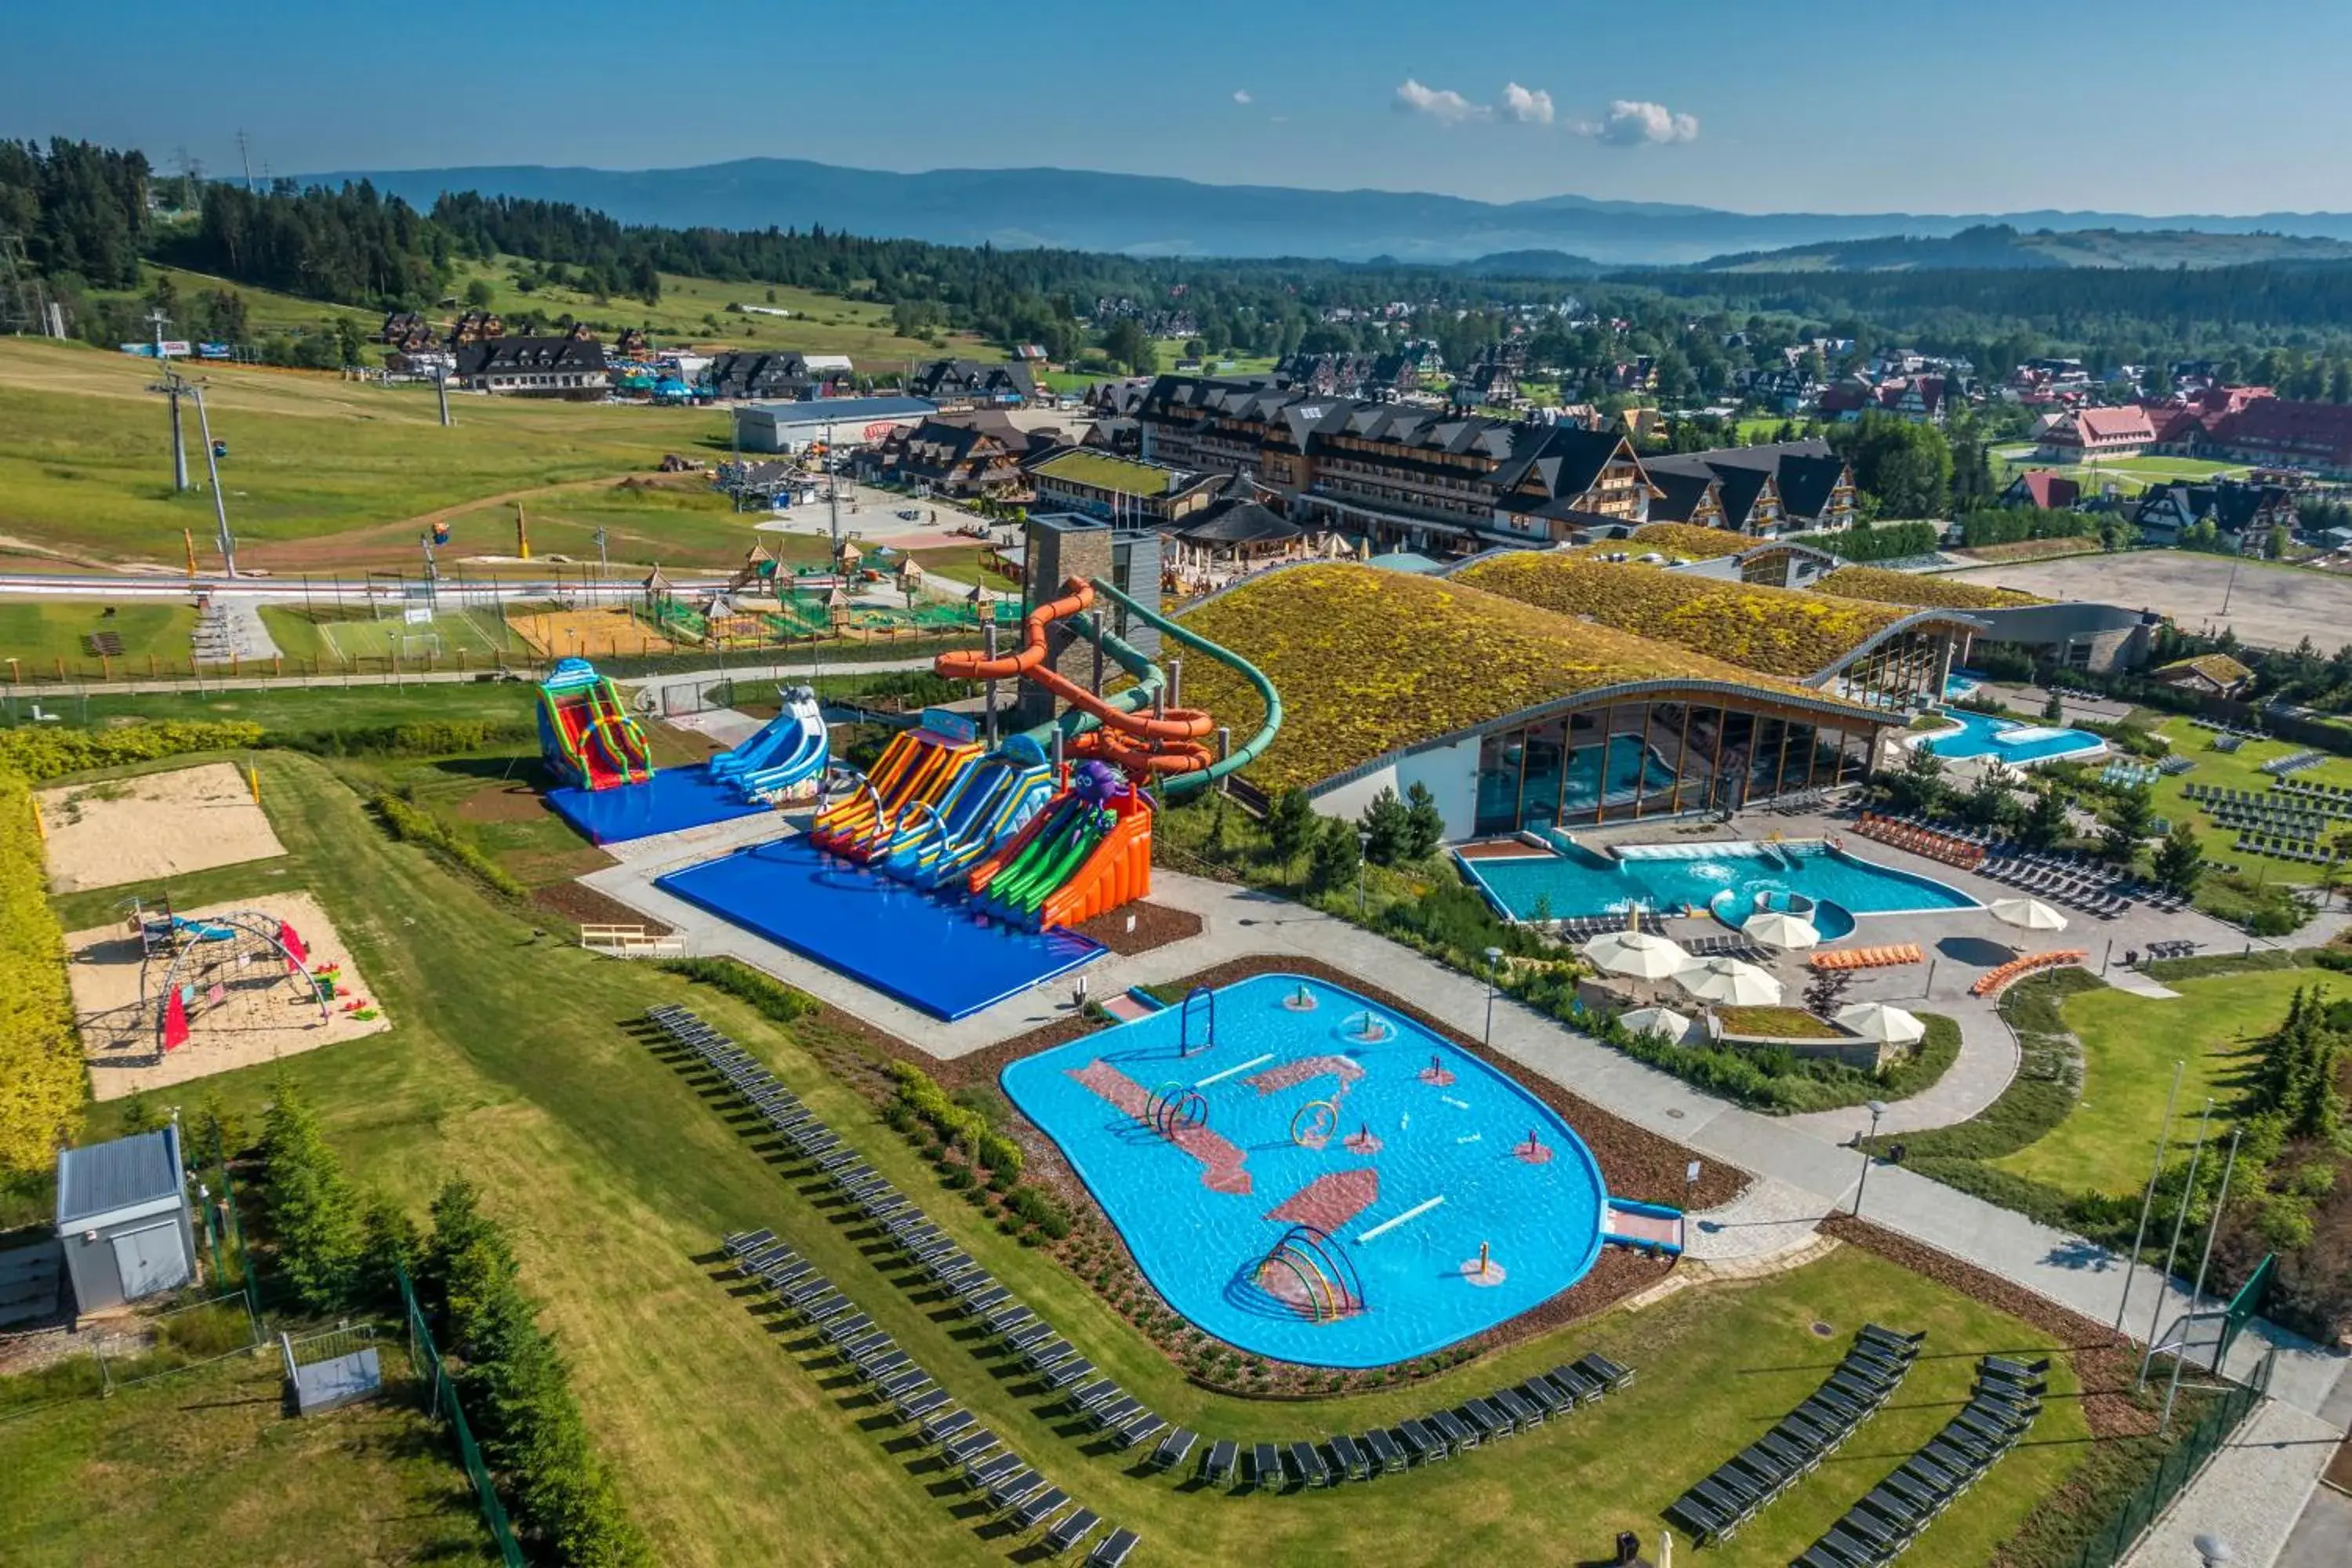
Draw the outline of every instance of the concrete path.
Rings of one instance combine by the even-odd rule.
[[[2299,1559],[2282,1555],[2295,1534],[2309,1568],[2337,1568],[2352,1559],[2352,1506],[2337,1494],[2325,1494],[2345,1510],[2332,1514],[2324,1503],[2315,1515],[2305,1512],[2342,1433],[2317,1416],[2273,1399],[2250,1415],[2232,1442],[2216,1454],[2203,1473],[2157,1521],[2124,1563],[2124,1568],[2197,1568],[2202,1560],[2195,1543],[2199,1536],[2214,1536],[2228,1543],[2231,1568],[2277,1563],[2284,1568]]]
[[[36,699],[83,692],[128,696],[230,691],[474,683],[492,670],[478,668],[402,672],[271,675],[255,672],[145,680],[0,682],[0,695]],[[804,655],[787,663],[745,664],[661,674],[621,683],[635,689],[691,688],[728,680],[804,682],[814,676],[928,669],[933,662],[930,655],[858,659],[833,657],[812,661]],[[519,679],[530,679],[530,663],[514,666]]]
[[[2352,1560],[2352,1498],[2322,1483],[2315,1488],[2276,1561],[2278,1568],[2341,1568]],[[2163,1560],[2152,1556],[2133,1561],[2127,1568],[2156,1568]]]

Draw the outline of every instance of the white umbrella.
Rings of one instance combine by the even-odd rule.
[[[1838,1025],[1859,1037],[1893,1045],[1913,1044],[1924,1038],[1925,1024],[1910,1012],[1877,1001],[1853,1004],[1839,1010],[1834,1018]]]
[[[1803,917],[1780,910],[1768,910],[1751,916],[1740,929],[1743,935],[1761,942],[1782,949],[1803,949],[1817,946],[1822,939],[1819,930]]]
[[[1633,930],[1606,932],[1590,941],[1583,949],[1583,956],[1598,969],[1607,973],[1652,981],[1672,977],[1692,962],[1689,952],[1669,939],[1653,932]]]
[[[1695,963],[1675,974],[1675,983],[1691,994],[1701,999],[1733,1005],[1768,1005],[1780,1004],[1784,989],[1781,983],[1761,968],[1740,960],[1720,957]]]
[[[2027,930],[2056,931],[2065,930],[2069,923],[2067,918],[2056,909],[2046,903],[2031,898],[1996,900],[1988,906],[1989,911],[1994,918],[2007,924]]]
[[[1689,1036],[1693,1026],[1689,1016],[1663,1006],[1653,1005],[1629,1011],[1620,1016],[1619,1021],[1623,1027],[1637,1035],[1653,1034],[1679,1043]]]

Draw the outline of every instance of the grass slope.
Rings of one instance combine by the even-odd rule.
[[[2282,741],[2248,741],[2235,752],[2225,753],[2211,749],[2216,732],[2200,727],[2186,716],[2173,716],[2158,726],[2157,732],[2169,739],[2174,753],[2189,757],[2198,764],[2192,772],[2158,778],[2151,787],[2156,812],[2175,821],[2186,819],[2198,830],[2209,858],[2242,866],[2250,875],[2260,869],[2268,882],[2305,885],[2318,882],[2320,868],[2236,850],[2237,829],[2221,827],[2186,798],[2185,786],[2192,784],[2268,795],[2273,778],[2261,771],[2262,764],[2309,749]],[[2296,782],[2352,787],[2352,761],[2331,756],[2294,775]]]
[[[160,661],[184,661],[189,657],[196,616],[193,606],[145,601],[111,605],[85,601],[48,604],[10,600],[0,603],[0,659],[20,659],[26,677],[48,668],[54,659],[64,659],[69,666],[95,661],[83,641],[84,636],[110,633],[121,640],[123,653],[115,668],[136,668],[151,656]]]
[[[587,537],[599,508],[625,510],[646,545],[676,539],[674,560],[697,551],[739,557],[753,536],[724,515],[723,502],[687,489],[611,490],[609,480],[651,470],[666,451],[716,453],[725,441],[724,416],[707,411],[459,397],[454,428],[441,428],[430,390],[356,384],[317,374],[217,366],[208,371],[211,430],[230,447],[220,474],[243,565],[294,571],[336,563],[415,566],[423,516],[520,493],[531,510],[535,548],[593,557]],[[171,492],[168,422],[149,366],[127,356],[28,339],[0,342],[0,550],[13,540],[99,562],[183,563],[183,530],[194,531],[206,565],[215,516],[208,494]],[[513,512],[503,507],[485,527],[461,523],[444,565],[472,553],[511,552]],[[591,494],[563,496],[542,524],[532,492],[582,481],[607,481]],[[205,473],[192,416],[186,437],[194,478]],[[615,559],[633,559],[616,540]]]
[[[260,1353],[0,1423],[0,1470],[8,1477],[8,1507],[0,1510],[0,1561],[25,1566],[108,1563],[110,1568],[181,1568],[196,1562],[290,1568],[317,1563],[494,1563],[499,1561],[445,1437],[418,1407],[411,1382],[392,1384],[399,1396],[299,1421],[280,1415],[282,1377],[273,1349]],[[388,1376],[405,1372],[397,1344],[384,1353]]]
[[[466,1171],[517,1228],[527,1277],[577,1371],[583,1401],[665,1563],[735,1563],[745,1541],[790,1541],[802,1564],[995,1561],[1015,1543],[990,1535],[928,1455],[913,1450],[799,1333],[775,1331],[704,1258],[723,1229],[765,1224],[787,1234],[986,1420],[1092,1508],[1143,1531],[1155,1552],[1201,1561],[1437,1563],[1474,1552],[1543,1562],[1598,1553],[1619,1527],[1654,1532],[1658,1509],[1808,1393],[1864,1317],[1931,1330],[1936,1353],[1872,1431],[1721,1553],[1726,1565],[1783,1563],[1947,1415],[1965,1392],[1971,1352],[2040,1347],[2042,1335],[1879,1259],[1850,1249],[1769,1281],[1688,1291],[1638,1315],[1619,1313],[1527,1345],[1423,1387],[1328,1405],[1240,1404],[1194,1387],[1062,1267],[985,1228],[808,1048],[723,997],[694,990],[692,1003],[770,1059],[781,1077],[1097,1362],[1174,1420],[1248,1438],[1294,1436],[1395,1418],[1600,1347],[1641,1369],[1639,1388],[1559,1427],[1376,1489],[1273,1500],[1189,1495],[1076,1447],[1026,1381],[974,1353],[953,1316],[904,1291],[803,1176],[778,1171],[704,1093],[623,1032],[647,1002],[690,994],[674,977],[554,946],[414,847],[386,844],[333,770],[302,756],[269,752],[260,759],[265,802],[289,852],[284,875],[236,867],[181,883],[180,897],[227,898],[299,881],[323,899],[397,1025],[390,1033],[290,1060],[355,1175],[420,1206],[445,1173]],[[1978,1563],[2083,1456],[2080,1407],[2054,1399],[2035,1438],[1935,1527],[1933,1562]],[[257,1112],[269,1073],[260,1068],[214,1080],[236,1107]],[[124,889],[62,901],[68,926],[107,919]],[[351,771],[361,783],[396,782],[404,769]],[[464,759],[437,773],[479,776]]]
[[[2276,1026],[2297,986],[2330,979],[2301,969],[2171,983],[2180,996],[2158,1000],[2108,988],[2085,991],[2064,1001],[2062,1018],[2083,1043],[2084,1079],[2080,1098],[2058,1126],[2037,1142],[1990,1163],[2003,1169],[2071,1191],[2115,1194],[2135,1193],[2145,1184],[2176,1061],[2186,1061],[2179,1113],[2191,1118],[2209,1094],[2224,1109],[2237,1098],[2254,1039]],[[2184,1125],[2176,1123],[2175,1141],[2184,1137]]]

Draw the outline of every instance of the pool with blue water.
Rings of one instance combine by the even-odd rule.
[[[1571,846],[1555,853],[1463,859],[1464,869],[1512,920],[1534,919],[1539,899],[1553,919],[1622,914],[1633,905],[1665,913],[1709,907],[1728,891],[1727,906],[1744,921],[1758,896],[1795,894],[1854,915],[1967,910],[1979,907],[1975,900],[1943,882],[1876,863],[1817,841],[1800,843],[1715,843],[1624,847],[1617,859]]]
[[[1245,1351],[1316,1366],[1370,1368],[1432,1352],[1519,1315],[1574,1284],[1591,1269],[1601,1245],[1605,1186],[1590,1150],[1557,1113],[1509,1078],[1417,1025],[1340,987],[1296,976],[1261,975],[1215,991],[1213,1035],[1204,1005],[1195,1002],[1190,1024],[1172,1007],[1013,1062],[1000,1076],[1005,1093],[1058,1145],[1105,1210],[1152,1284],[1180,1313],[1213,1335]],[[1172,1138],[1149,1125],[1153,1105],[1182,1100],[1197,1093],[1203,1124]],[[1263,1260],[1303,1220],[1330,1237],[1276,1268]],[[1325,1276],[1353,1275],[1362,1309],[1328,1316]],[[1381,1020],[1378,1039],[1360,1037],[1366,1016]],[[1491,1266],[1477,1272],[1482,1243]]]
[[[2032,725],[2013,720],[1954,709],[1942,710],[1942,717],[1958,725],[1958,730],[1925,737],[1914,743],[1931,747],[1937,755],[1951,761],[1991,756],[2018,766],[2054,758],[2102,750],[2105,742],[2094,733],[2058,727]]]

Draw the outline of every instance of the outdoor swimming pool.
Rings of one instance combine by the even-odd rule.
[[[1615,859],[1571,846],[1558,853],[1463,859],[1466,873],[1510,919],[1535,919],[1539,898],[1553,919],[1622,913],[1634,903],[1659,912],[1706,907],[1728,889],[1735,907],[1762,894],[1797,894],[1856,915],[1977,908],[1976,900],[1947,884],[1867,860],[1817,842],[1666,844],[1622,847]]]
[[[1115,1224],[1151,1282],[1182,1316],[1241,1349],[1307,1364],[1366,1368],[1432,1352],[1531,1309],[1581,1279],[1598,1257],[1605,1190],[1591,1153],[1559,1115],[1508,1078],[1414,1024],[1333,984],[1265,974],[1213,993],[1213,1042],[1202,1049],[1209,1010],[1196,1003],[1191,1020],[1192,1056],[1183,1056],[1184,1015],[1173,1007],[1012,1063],[1001,1075],[1005,1092],[1063,1151]],[[1261,1268],[1269,1252],[1300,1222],[1330,1235],[1325,1252],[1359,1278],[1363,1310],[1318,1321],[1307,1315],[1316,1266]],[[1197,1092],[1206,1120],[1171,1138],[1146,1125],[1154,1091],[1179,1100]],[[1328,1119],[1328,1141],[1309,1148],[1293,1136]],[[1381,1020],[1381,1038],[1358,1037],[1366,1014]],[[1475,1276],[1482,1242],[1493,1261],[1486,1277]]]
[[[2056,727],[2030,725],[2018,721],[1948,708],[1941,716],[1959,725],[1958,731],[1925,737],[1912,743],[1931,746],[1937,755],[1951,761],[1992,756],[2011,764],[2022,766],[2052,758],[2099,751],[2105,745],[2101,738],[2089,732]]]

